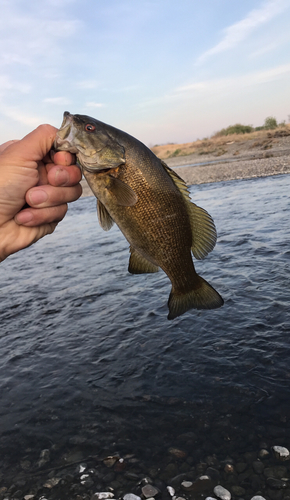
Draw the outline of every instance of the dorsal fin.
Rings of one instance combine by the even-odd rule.
[[[114,223],[114,221],[108,212],[105,206],[101,203],[99,199],[97,199],[97,209],[98,219],[101,227],[106,231],[110,230]]]
[[[130,256],[128,270],[130,273],[135,274],[151,273],[158,272],[159,268],[155,265],[153,264],[140,254],[136,249],[131,246],[130,247]]]
[[[166,163],[161,160],[162,165],[173,181],[185,200],[187,206],[192,232],[192,247],[191,249],[194,255],[198,259],[203,259],[212,251],[216,243],[217,235],[215,226],[212,218],[205,210],[199,207],[191,201],[188,188],[184,180],[174,171],[169,168]]]

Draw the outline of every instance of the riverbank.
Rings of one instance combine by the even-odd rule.
[[[196,148],[193,153],[179,156],[173,152],[171,157],[165,157],[168,151],[166,146],[152,148],[156,155],[166,160],[169,167],[176,171],[185,181],[188,185],[208,183],[239,179],[245,179],[290,173],[290,131],[288,128],[283,131],[269,132],[260,137],[252,137],[248,138],[244,137],[242,141],[223,139],[223,143],[220,142],[216,148],[209,145],[204,145],[203,148]],[[83,191],[83,196],[91,196],[92,193],[85,180],[82,181]],[[200,141],[200,143],[209,144],[205,141]]]

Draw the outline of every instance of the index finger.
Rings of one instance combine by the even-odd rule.
[[[75,164],[76,160],[75,155],[72,154],[72,153],[64,151],[60,151],[58,152],[51,152],[52,154],[53,162],[58,165],[68,166],[74,164]]]

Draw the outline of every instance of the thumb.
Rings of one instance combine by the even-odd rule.
[[[57,129],[51,125],[45,124],[46,125],[41,125],[27,135],[22,139],[18,141],[11,141],[12,143],[6,146],[2,152],[0,149],[1,159],[5,160],[2,156],[6,157],[7,164],[12,166],[14,165],[31,168],[38,168],[38,162],[43,159],[50,150],[53,144],[56,134]]]

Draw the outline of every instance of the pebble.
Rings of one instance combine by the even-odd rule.
[[[284,447],[278,446],[273,446],[272,450],[276,459],[283,461],[289,460],[290,456],[290,453],[288,449]]]
[[[175,489],[173,487],[169,486],[167,486],[167,490],[170,496],[173,497],[175,494]]]
[[[264,465],[261,461],[257,460],[252,463],[252,466],[254,470],[257,474],[261,474],[262,473],[264,469]]]
[[[180,458],[185,458],[187,455],[188,454],[184,451],[177,448],[172,448],[172,447],[168,449],[168,451],[169,453],[177,458],[182,459]]]
[[[138,496],[132,493],[127,493],[129,494],[125,494],[123,497],[123,500],[140,500],[142,499]]]
[[[194,482],[188,481],[182,481],[181,485],[184,490],[188,490],[192,487],[193,483]]]
[[[265,449],[261,449],[259,452],[259,458],[262,458],[263,459],[268,457],[270,453]]]
[[[57,485],[60,481],[62,479],[58,478],[54,477],[55,478],[52,478],[46,481],[43,486],[47,488],[51,488],[50,489]]]
[[[226,489],[222,486],[221,485],[217,485],[214,489],[214,492],[216,496],[222,500],[231,500],[231,493]]]
[[[250,499],[253,500],[266,500],[263,496],[257,495],[255,496],[254,496]]]
[[[283,481],[284,480],[274,478],[272,477],[268,477],[266,481],[267,485],[271,488],[279,490],[279,489],[283,489],[287,487],[287,482]]]
[[[42,467],[44,465],[48,462],[50,461],[50,451],[47,449],[43,449],[40,454],[40,458],[38,462],[38,467]]]
[[[242,462],[238,462],[235,467],[237,472],[237,473],[241,473],[245,471],[247,467],[247,463]]]
[[[242,487],[237,485],[233,485],[235,486],[232,486],[231,491],[235,496],[241,497],[246,494],[246,490]]]
[[[114,494],[110,492],[98,492],[93,495],[92,500],[103,500],[112,499],[114,496]],[[125,500],[135,500],[133,498],[131,499],[130,499],[129,498]],[[137,498],[139,498],[138,496]]]
[[[152,485],[150,484],[145,484],[147,485],[143,486],[141,490],[144,497],[148,499],[152,497],[155,497],[159,492],[159,490]]]

